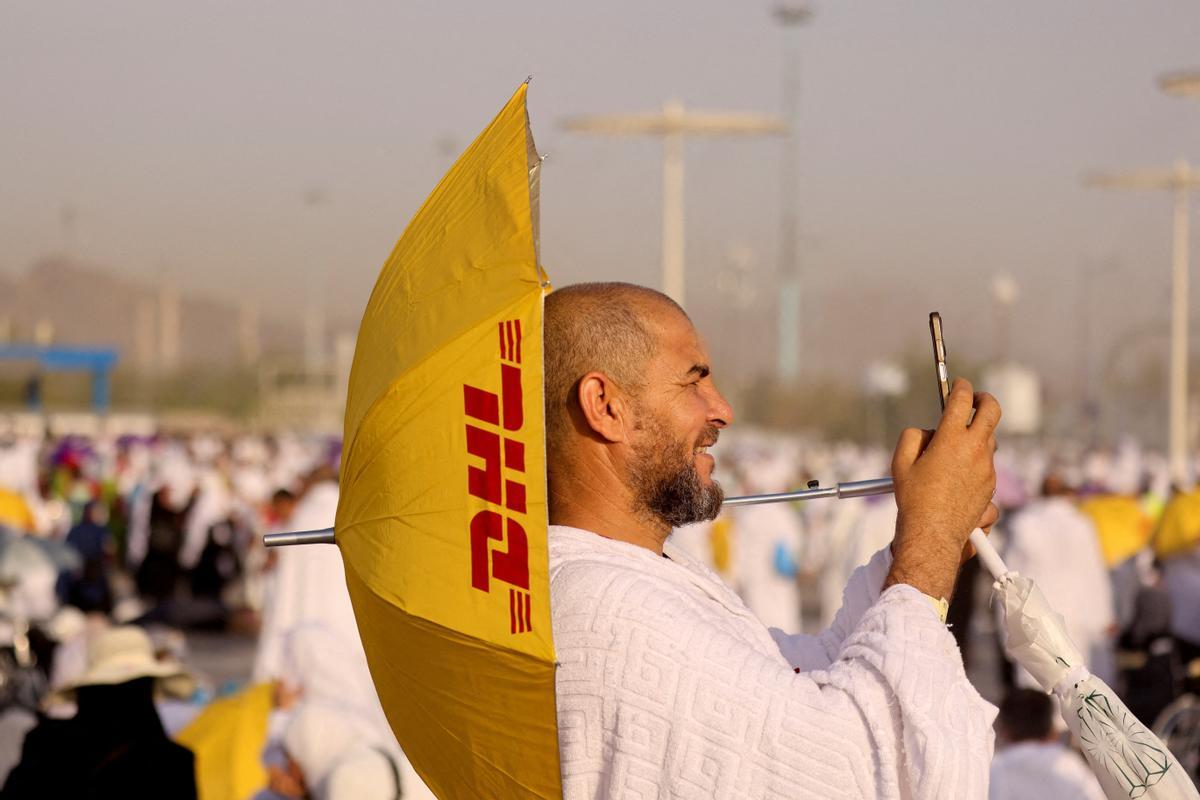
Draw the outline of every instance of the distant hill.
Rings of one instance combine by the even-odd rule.
[[[124,279],[107,270],[62,257],[41,259],[24,276],[0,276],[0,336],[16,342],[32,342],[38,325],[48,320],[53,329],[53,343],[113,347],[118,351],[123,368],[148,369],[171,364],[178,367],[246,366],[254,361],[255,351],[266,357],[297,357],[302,353],[303,333],[298,315],[295,321],[259,316],[255,321],[252,310],[209,298],[178,294],[168,287]]]

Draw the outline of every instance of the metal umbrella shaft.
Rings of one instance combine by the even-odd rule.
[[[294,532],[285,532],[266,534],[262,537],[265,547],[273,547],[308,544],[335,544],[335,536],[334,527],[324,529]]]
[[[772,503],[822,499],[831,498],[846,499],[891,493],[895,490],[892,477],[840,483],[828,487],[812,486],[806,489],[791,492],[733,497],[724,499],[723,507],[736,507]],[[271,547],[310,544],[336,544],[334,528],[326,528],[317,530],[268,534],[263,536],[264,546]],[[983,564],[996,579],[1002,578],[1009,570],[982,530],[976,529],[970,534],[970,540]]]
[[[829,487],[814,487],[793,492],[735,497],[725,499],[722,505],[731,507],[760,504],[830,498],[842,499],[889,493],[893,491],[893,482],[891,478],[883,478],[835,484]],[[271,547],[310,544],[335,544],[335,533],[333,527],[317,530],[266,534],[263,538],[264,546]]]
[[[809,500],[831,498],[844,499],[891,493],[894,491],[893,479],[888,478],[840,483],[827,487],[811,486],[804,490],[782,493],[744,496],[727,498],[722,502],[723,507],[733,507],[771,503]]]
[[[805,490],[784,493],[734,497],[725,499],[722,505],[734,507],[779,502],[783,502],[830,498],[844,499],[890,493],[895,490],[892,478],[881,478],[869,480],[841,483],[828,487],[813,486]],[[977,528],[970,535],[969,539],[984,566],[996,579],[1000,579],[1010,571],[983,531]]]

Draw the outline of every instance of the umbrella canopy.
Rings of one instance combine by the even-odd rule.
[[[546,487],[542,383],[542,306],[549,284],[537,261],[538,159],[527,120],[524,84],[442,180],[409,225],[384,266],[363,317],[349,383],[336,536],[345,563],[347,583],[374,682],[393,731],[419,774],[439,797],[560,797],[548,575]]]
[[[1062,616],[1052,609],[1037,586],[1029,579],[1011,572],[998,577],[995,587],[1003,604],[1005,643],[1009,654],[1032,674],[1047,692],[1053,692],[1060,700],[1063,719],[1079,741],[1086,759],[1110,800],[1137,798],[1181,800],[1200,797],[1188,775],[1165,745],[1131,713],[1108,685],[1088,672],[1082,656],[1068,636]]]
[[[1160,558],[1169,558],[1190,552],[1200,543],[1200,490],[1193,489],[1173,496],[1166,506],[1153,538],[1154,553]]]
[[[1091,519],[1095,526],[1103,555],[1108,566],[1113,567],[1135,554],[1148,543],[1153,525],[1136,498],[1122,495],[1108,495],[1089,499],[1080,504],[1080,510]]]
[[[29,506],[20,494],[0,486],[0,527],[9,528],[15,531],[30,532],[35,529],[35,520]]]

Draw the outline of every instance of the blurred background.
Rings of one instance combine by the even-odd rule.
[[[1200,155],[1200,8],[1184,0],[1039,4],[720,2],[499,3],[6,3],[0,18],[0,492],[8,493],[12,536],[35,536],[54,575],[47,601],[9,602],[11,664],[37,664],[23,637],[69,607],[106,622],[137,622],[160,638],[176,632],[204,692],[186,696],[196,714],[223,690],[281,678],[284,624],[263,644],[277,566],[256,543],[263,530],[295,527],[292,503],[309,503],[308,527],[320,527],[337,502],[311,489],[331,484],[356,327],[382,262],[425,196],[526,75],[541,171],[541,257],[554,284],[620,279],[665,289],[683,303],[710,345],[717,380],[739,413],[726,450],[727,480],[747,492],[880,475],[899,429],[938,419],[926,315],[942,312],[952,370],[998,395],[1005,410],[1002,472],[1011,475],[1013,513],[1035,501],[1053,476],[1073,499],[1123,496],[1139,510],[1120,531],[1092,516],[1113,603],[1109,643],[1116,673],[1153,661],[1153,640],[1171,644],[1170,688],[1139,711],[1149,725],[1185,687],[1188,662],[1200,649],[1199,563],[1189,561],[1160,635],[1128,639],[1141,591],[1167,597],[1171,557],[1195,560],[1200,521],[1163,546],[1161,511],[1195,480],[1200,398],[1187,280]],[[810,629],[835,610],[826,582],[871,554],[867,501],[847,501],[854,513],[794,508],[785,522],[730,518],[691,536],[695,549],[749,597],[762,567],[796,592],[760,602]],[[965,611],[981,641],[968,665],[985,695],[999,702],[1014,680],[995,644],[984,579],[962,583],[982,600]],[[42,709],[52,679],[47,645],[40,683],[10,702]],[[756,525],[789,529],[783,549],[747,547]],[[264,760],[284,796],[296,753]],[[84,524],[102,529],[97,540],[69,533]]]
[[[383,259],[428,191],[518,82],[532,73],[531,117],[544,165],[542,257],[555,283],[610,279],[660,285],[663,137],[574,134],[563,123],[578,116],[654,112],[675,100],[687,110],[751,113],[781,121],[790,134],[683,136],[685,303],[709,339],[723,382],[741,401],[742,418],[866,438],[871,366],[893,364],[905,372],[894,424],[931,420],[925,315],[941,310],[956,371],[977,378],[988,364],[1011,361],[1033,370],[1043,399],[1040,433],[1111,437],[1129,431],[1163,446],[1159,416],[1167,368],[1172,222],[1170,193],[1105,191],[1085,185],[1087,172],[1162,168],[1196,155],[1200,105],[1162,92],[1158,77],[1193,65],[1195,7],[1188,2],[1112,2],[988,10],[947,3],[806,7],[813,14],[780,14],[768,3],[505,4],[504,8],[438,3],[216,5],[47,3],[11,5],[0,33],[0,98],[7,123],[0,132],[0,341],[105,347],[116,352],[113,410],[155,413],[188,409],[259,424],[280,390],[305,372],[336,371]],[[43,377],[42,400],[51,408],[86,408],[86,387],[57,372]],[[0,402],[20,406],[29,371],[7,364]],[[831,392],[843,402],[815,404],[808,395]]]

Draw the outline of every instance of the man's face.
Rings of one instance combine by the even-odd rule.
[[[715,459],[706,450],[717,441],[719,430],[732,421],[732,410],[711,379],[708,355],[692,324],[677,311],[665,306],[650,325],[657,335],[657,353],[647,366],[644,389],[634,403],[635,433],[633,438],[629,480],[640,509],[674,528],[718,516],[724,491],[713,478]]]

